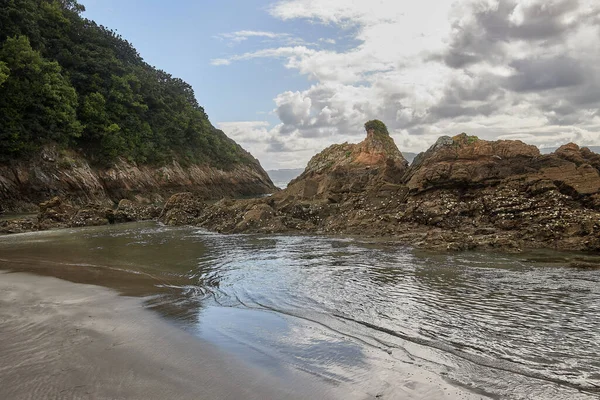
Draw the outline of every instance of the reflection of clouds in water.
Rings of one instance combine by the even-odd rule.
[[[225,347],[243,358],[273,369],[292,367],[337,382],[352,381],[354,376],[364,376],[371,368],[366,359],[364,346],[343,335],[304,319],[291,317],[268,311],[238,308],[209,307],[202,312],[198,321],[197,329],[200,336]]]
[[[488,378],[497,374],[486,369],[496,364],[509,375],[501,378],[508,382],[531,379],[516,375],[556,379],[572,384],[581,384],[570,378],[575,364],[579,376],[595,379],[590,373],[595,367],[585,360],[591,350],[589,338],[599,339],[600,319],[592,317],[582,322],[580,314],[595,315],[587,304],[593,298],[600,299],[600,292],[589,290],[591,283],[574,271],[560,271],[561,279],[556,279],[552,270],[535,268],[518,257],[483,254],[438,254],[412,250],[384,242],[325,237],[279,236],[250,236],[223,239],[213,236],[215,249],[221,256],[218,266],[222,277],[219,298],[231,306],[270,309],[276,312],[295,316],[308,322],[295,324],[286,333],[268,332],[272,345],[312,369],[327,370],[339,376],[345,368],[347,377],[357,373],[354,369],[377,369],[364,354],[366,348],[381,352],[389,345],[399,357],[404,357],[406,346],[422,347],[417,352],[438,369],[464,364],[448,354],[458,355],[478,365],[464,369],[470,373],[453,376],[464,382],[476,381],[489,383]],[[567,339],[556,342],[556,335],[564,335]],[[329,327],[314,330],[313,323]],[[584,288],[582,297],[576,289],[581,284]],[[359,366],[353,356],[369,367]],[[537,392],[543,397],[547,395],[544,389]],[[410,362],[410,354],[403,361]]]
[[[365,359],[364,348],[358,344],[341,335],[337,335],[320,327],[308,325],[304,322],[298,323],[292,322],[288,324],[289,329],[286,335],[273,336],[279,350],[287,356],[292,358],[300,368],[337,381],[351,381],[355,375],[366,372],[369,367]]]

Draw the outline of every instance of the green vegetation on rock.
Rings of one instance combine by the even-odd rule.
[[[469,145],[474,143],[480,140],[478,137],[473,135],[471,136],[463,132],[463,133],[460,134],[453,137],[452,136],[453,144],[457,146],[460,145]]]
[[[367,132],[368,132],[372,130],[377,134],[390,135],[386,126],[382,121],[378,120],[371,120],[367,122],[364,125]]]
[[[221,167],[254,162],[252,157],[221,131],[213,127],[202,107],[198,105],[193,90],[189,84],[147,64],[132,45],[113,31],[81,16],[85,8],[74,0],[3,0],[0,9],[0,161],[31,158],[40,147],[47,143],[58,143],[65,148],[81,149],[90,160],[99,164],[110,164],[120,156],[132,162],[160,164],[176,159],[184,163],[200,163]]]

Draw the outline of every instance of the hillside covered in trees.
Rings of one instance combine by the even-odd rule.
[[[198,163],[224,168],[239,164],[254,163],[252,156],[210,123],[206,114],[197,101],[189,84],[147,64],[132,45],[113,31],[81,16],[85,8],[75,0],[0,0],[0,162],[31,158],[45,143],[58,143],[62,148],[79,150],[95,165],[109,165],[120,156],[130,162],[161,165],[175,159],[184,164]]]

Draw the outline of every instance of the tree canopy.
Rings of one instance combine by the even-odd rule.
[[[221,131],[213,127],[203,109],[197,102],[192,87],[187,83],[145,63],[134,47],[114,31],[81,16],[85,8],[74,0],[0,0],[0,161],[31,157],[42,145],[51,142],[83,151],[92,161],[103,164],[110,164],[120,157],[139,163],[164,163],[175,159],[189,163],[203,163],[223,167],[253,161],[252,157]]]

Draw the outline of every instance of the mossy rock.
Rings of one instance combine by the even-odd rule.
[[[388,136],[390,135],[386,126],[382,121],[378,120],[371,120],[367,122],[364,125],[367,132],[373,130],[376,134],[380,134]]]
[[[453,137],[452,138],[453,141],[455,146],[466,145],[470,145],[480,140],[478,137],[473,135],[471,136],[463,132],[463,133],[460,134]]]

